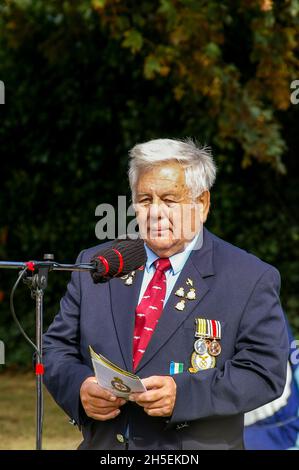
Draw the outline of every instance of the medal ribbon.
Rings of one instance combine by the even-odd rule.
[[[198,337],[212,338],[221,340],[221,325],[220,321],[214,320],[210,320],[202,318],[196,318],[196,332],[195,336]]]

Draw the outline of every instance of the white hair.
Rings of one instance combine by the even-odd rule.
[[[165,162],[176,161],[180,163],[184,168],[186,185],[189,189],[193,198],[198,197],[203,191],[211,189],[216,177],[216,166],[211,153],[211,149],[206,146],[201,146],[189,138],[183,140],[167,139],[157,139],[136,145],[129,151],[130,159],[128,175],[132,194],[133,202],[135,199],[135,190],[140,170],[150,169],[155,165],[160,165]]]

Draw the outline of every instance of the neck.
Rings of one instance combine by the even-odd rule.
[[[198,235],[198,232],[193,238],[192,240],[188,241],[180,242],[170,247],[164,248],[159,249],[158,247],[153,247],[149,244],[151,243],[146,242],[147,246],[160,258],[169,258],[174,255],[182,252],[186,250],[186,249],[194,240]]]

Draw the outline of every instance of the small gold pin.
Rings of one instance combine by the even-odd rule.
[[[192,287],[193,287],[193,283],[192,279],[188,278],[187,279],[186,284]]]
[[[185,301],[183,298],[182,300],[178,302],[175,306],[176,309],[180,311],[183,311],[185,307]]]
[[[183,287],[181,287],[175,292],[175,296],[176,295],[180,297],[184,297],[185,296],[185,292]]]
[[[192,288],[187,292],[186,297],[189,300],[195,300],[196,298],[196,293],[194,288]]]

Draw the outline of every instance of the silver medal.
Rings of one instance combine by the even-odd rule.
[[[206,353],[207,351],[207,345],[204,339],[200,338],[194,342],[194,348],[197,354],[202,355]]]

